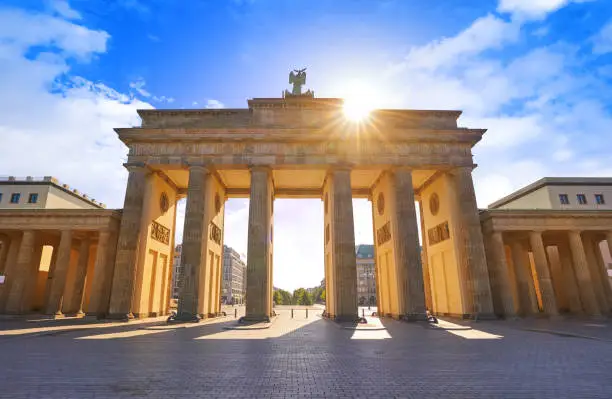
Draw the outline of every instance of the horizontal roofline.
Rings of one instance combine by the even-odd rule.
[[[608,177],[545,177],[523,187],[508,195],[488,205],[488,209],[495,209],[541,188],[547,186],[603,186],[612,185],[612,178]]]
[[[78,190],[70,187],[69,185],[60,183],[56,178],[52,176],[36,177],[28,176],[24,178],[12,176],[0,176],[0,185],[47,185],[63,191],[78,199],[96,207],[99,209],[105,209],[106,205],[91,198],[84,193],[79,192]]]

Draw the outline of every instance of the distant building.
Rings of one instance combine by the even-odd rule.
[[[6,177],[0,177],[0,209],[100,209],[105,208],[105,205],[69,186],[61,183],[55,178],[51,176],[39,177],[34,177],[30,176],[22,178],[11,176]]]
[[[223,267],[222,286],[221,299],[222,303],[231,304],[240,304],[244,303],[246,288],[246,265],[239,253],[232,248],[224,245],[223,250]]]
[[[172,298],[178,299],[180,291],[180,275],[182,270],[181,263],[182,248],[182,244],[178,244],[175,248],[173,256],[173,263],[172,286]]]
[[[106,207],[103,203],[99,202],[78,190],[60,182],[52,176],[36,177],[29,176],[25,177],[5,176],[0,176],[0,209],[102,209]],[[53,247],[49,245],[44,245],[42,250],[39,271],[47,272],[50,268]],[[0,253],[5,242],[0,241]]]
[[[376,294],[375,262],[374,255],[374,245],[366,245],[362,244],[356,246],[357,270],[357,299],[360,306],[376,305],[377,301]]]
[[[530,184],[489,205],[489,209],[532,209],[578,211],[612,210],[612,177],[545,177]],[[603,260],[607,268],[607,274],[612,280],[612,258],[606,241],[601,241],[599,245]]]

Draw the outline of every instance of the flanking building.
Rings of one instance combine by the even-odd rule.
[[[244,304],[246,285],[246,264],[239,253],[231,247],[224,245],[223,250],[223,268],[222,281],[221,302],[225,304]]]
[[[359,306],[376,306],[377,299],[376,294],[375,258],[374,253],[374,245],[370,244],[361,244],[356,246],[357,287],[357,297]]]
[[[612,241],[612,178],[543,178],[491,204],[489,208],[480,212],[480,216],[487,255],[490,281],[496,313],[503,316],[528,315],[542,312],[549,315],[564,313],[595,315],[608,314],[612,308],[612,292],[610,280]]]

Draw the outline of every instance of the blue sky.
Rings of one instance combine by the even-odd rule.
[[[1,175],[53,175],[113,207],[121,207],[127,174],[121,165],[127,152],[111,128],[138,125],[137,108],[245,107],[247,97],[276,97],[286,88],[289,69],[308,66],[308,86],[319,96],[365,96],[377,107],[464,110],[460,125],[490,129],[474,152],[478,167],[473,174],[480,207],[542,176],[612,176],[610,153],[612,141],[612,2],[603,0],[473,0],[469,1],[363,0],[230,0],[220,1],[122,0],[1,0],[0,7],[0,99]],[[279,201],[275,208],[275,285],[287,288],[315,285],[323,276],[322,215],[319,201]],[[227,206],[226,242],[245,253],[247,201],[231,200]],[[355,201],[356,234],[358,242],[372,242],[368,201]]]

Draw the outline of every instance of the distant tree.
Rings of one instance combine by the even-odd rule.
[[[273,300],[276,306],[277,305],[281,305],[283,304],[282,300],[282,296],[280,292],[278,290],[273,293]]]
[[[321,302],[325,302],[326,300],[326,290],[324,289],[322,289],[320,297]]]

